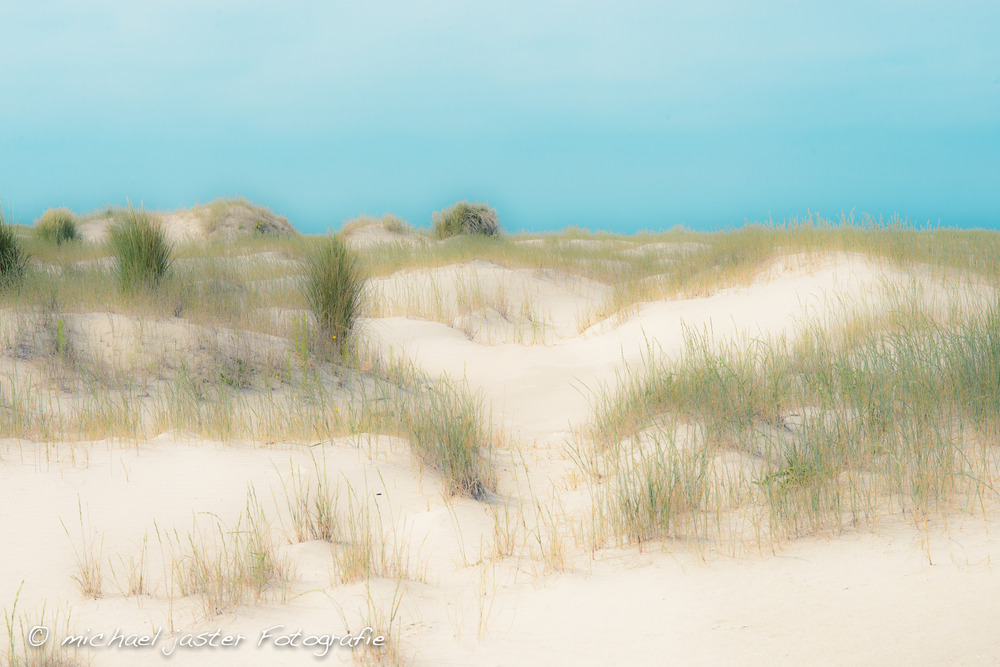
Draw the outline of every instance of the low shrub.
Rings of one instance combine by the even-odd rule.
[[[173,250],[159,221],[152,214],[140,207],[136,209],[130,203],[127,208],[116,211],[116,221],[109,229],[108,241],[111,251],[117,262],[117,276],[120,288],[124,291],[131,291],[142,287],[154,290],[169,270],[171,263]]]
[[[459,387],[454,387],[447,383],[440,383],[411,397],[399,422],[402,435],[408,439],[415,454],[420,461],[442,472],[448,493],[483,499],[495,488],[495,480],[491,465],[491,456],[496,437],[481,404],[480,398]]]
[[[446,238],[459,235],[471,235],[494,236],[500,234],[500,226],[496,210],[483,203],[471,203],[467,201],[461,201],[444,210],[433,213],[433,219],[435,232],[439,238]]]
[[[17,236],[12,225],[8,224],[0,210],[0,290],[17,285],[23,278],[27,268],[28,258],[21,242]]]
[[[340,237],[331,235],[322,238],[307,260],[304,287],[306,299],[315,316],[323,337],[330,342],[335,350],[342,352],[350,341],[355,323],[362,306],[365,290],[365,282],[358,256],[348,248]]]
[[[59,245],[67,242],[78,241],[82,239],[75,216],[66,208],[46,210],[36,223],[34,231],[35,238],[44,243]]]

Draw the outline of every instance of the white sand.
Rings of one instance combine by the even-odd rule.
[[[551,269],[542,270],[510,269],[482,260],[438,268],[404,270],[385,277],[372,280],[373,302],[378,304],[379,315],[402,315],[441,322],[479,343],[490,345],[502,343],[550,343],[578,336],[580,317],[603,302],[611,290],[606,285]]]
[[[69,619],[72,630],[148,632],[166,628],[157,648],[168,647],[176,633],[221,630],[249,637],[240,649],[178,649],[174,664],[312,665],[309,649],[254,648],[262,630],[280,624],[312,634],[344,631],[341,613],[355,629],[369,592],[380,607],[392,602],[394,582],[338,584],[327,542],[292,543],[283,489],[291,465],[310,470],[315,454],[340,481],[351,484],[410,545],[414,580],[405,582],[397,638],[416,664],[548,665],[553,664],[990,664],[1000,662],[1000,578],[994,569],[1000,512],[917,529],[905,519],[883,521],[877,533],[806,539],[786,544],[780,553],[700,560],[680,546],[582,551],[569,542],[564,571],[548,572],[531,544],[538,532],[521,538],[520,556],[497,560],[484,559],[495,530],[488,503],[446,497],[438,474],[418,470],[404,442],[384,437],[344,438],[331,443],[220,444],[172,432],[146,442],[40,443],[0,439],[0,602],[8,611],[20,586],[19,611]],[[837,256],[815,266],[775,265],[757,283],[704,298],[647,304],[623,324],[605,322],[578,335],[570,311],[601,296],[601,287],[477,263],[421,273],[419,279],[435,279],[453,298],[459,278],[508,285],[515,301],[530,293],[560,335],[546,344],[484,344],[454,326],[424,319],[389,317],[363,323],[374,345],[408,358],[430,373],[463,377],[486,397],[497,420],[513,435],[514,450],[497,452],[501,497],[525,505],[529,531],[536,528],[533,499],[549,508],[585,519],[587,500],[563,446],[570,430],[587,424],[591,393],[630,365],[640,364],[649,344],[675,355],[682,348],[685,329],[707,330],[717,342],[745,336],[790,334],[801,320],[834,312],[840,299],[878,299],[880,280],[903,282],[911,277],[853,256]],[[207,618],[197,596],[170,600],[163,557],[171,554],[167,534],[185,537],[195,524],[211,529],[215,517],[231,528],[245,505],[248,485],[252,485],[295,572],[287,597]],[[135,554],[146,534],[151,595],[123,599],[110,574],[122,555]],[[82,548],[100,543],[104,598],[87,601],[72,580]],[[93,665],[152,665],[166,662],[155,650],[94,649]],[[103,340],[127,324],[92,316],[72,323]],[[386,278],[378,288],[392,294],[415,275]],[[350,662],[349,651],[333,649],[324,663]]]
[[[407,356],[432,373],[443,373],[453,378],[466,378],[474,388],[484,392],[506,425],[521,439],[560,442],[571,427],[580,426],[589,419],[592,395],[600,386],[616,381],[616,374],[640,361],[651,345],[669,355],[678,353],[683,347],[685,330],[710,332],[715,341],[751,336],[791,335],[796,324],[835,306],[841,298],[877,297],[881,276],[890,273],[858,257],[837,256],[807,273],[784,270],[784,262],[767,273],[779,277],[744,288],[727,289],[706,298],[643,304],[638,314],[619,326],[608,320],[570,339],[548,346],[482,345],[446,325],[417,319],[388,318],[368,323],[385,352]]]
[[[181,210],[160,214],[158,214],[168,240],[175,244],[206,238],[201,219],[198,215],[188,210]],[[103,242],[107,237],[107,231],[112,222],[112,218],[94,218],[80,223],[79,230],[84,240],[91,242]]]
[[[373,246],[399,244],[397,245],[418,247],[427,245],[432,242],[429,238],[413,231],[405,231],[395,232],[387,230],[380,222],[375,222],[348,231],[345,235],[345,240],[349,247],[356,248],[365,248]]]

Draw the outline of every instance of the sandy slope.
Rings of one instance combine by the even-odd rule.
[[[611,290],[606,285],[556,270],[509,269],[486,261],[475,261],[438,268],[406,270],[372,280],[373,301],[379,305],[380,316],[400,315],[441,322],[463,333],[473,341],[486,344],[511,343],[550,343],[576,337],[581,316],[599,305]]]
[[[394,244],[420,247],[432,242],[429,238],[412,231],[402,231],[394,232],[387,229],[381,224],[376,222],[350,230],[345,234],[345,239],[348,245],[353,248],[364,248],[386,244]]]
[[[553,576],[529,590],[503,590],[493,625],[496,633],[478,648],[449,652],[448,664],[544,664],[543,654],[557,664],[730,664],[779,665],[994,664],[1000,657],[1000,642],[993,628],[1000,581],[990,561],[1000,544],[981,521],[945,536],[936,535],[928,549],[909,526],[889,526],[879,536],[854,536],[803,541],[774,556],[742,560],[714,560],[705,564],[668,554],[603,554],[590,571]]]
[[[371,323],[370,328],[382,349],[407,356],[432,373],[446,373],[453,378],[465,378],[491,401],[503,421],[520,439],[561,442],[567,431],[588,421],[593,390],[612,382],[625,366],[638,364],[651,347],[673,355],[683,348],[685,331],[709,331],[716,341],[751,336],[791,335],[796,324],[836,306],[842,299],[879,298],[880,276],[891,274],[900,281],[903,274],[883,269],[859,257],[837,256],[807,272],[786,269],[783,263],[769,270],[768,279],[745,288],[726,289],[707,298],[643,304],[638,314],[619,326],[609,320],[569,339],[550,346],[483,345],[442,324],[415,319],[387,318]]]
[[[373,344],[412,359],[429,373],[463,377],[485,396],[515,444],[497,454],[501,489],[494,504],[446,498],[438,475],[417,470],[404,442],[382,437],[345,438],[318,448],[292,443],[223,445],[178,434],[165,434],[148,442],[36,443],[0,439],[0,602],[7,608],[21,585],[19,609],[71,616],[71,629],[150,631],[166,628],[158,648],[169,646],[175,632],[227,631],[251,638],[238,650],[187,649],[170,660],[177,664],[313,664],[309,649],[254,648],[262,630],[280,623],[313,634],[344,631],[343,613],[355,629],[369,593],[382,608],[391,604],[394,582],[340,584],[333,569],[329,543],[292,543],[284,494],[291,465],[310,470],[317,455],[343,484],[350,483],[410,545],[412,569],[401,607],[397,637],[417,664],[547,665],[552,664],[988,664],[1000,661],[1000,637],[994,628],[1000,605],[1000,582],[991,560],[998,552],[996,512],[920,532],[905,520],[883,522],[877,534],[803,539],[774,554],[700,560],[681,549],[579,551],[569,541],[564,572],[549,572],[537,555],[535,502],[581,518],[588,502],[562,447],[570,430],[588,422],[591,391],[641,360],[651,344],[673,355],[682,348],[685,329],[706,330],[718,341],[744,336],[790,334],[803,319],[832,312],[843,299],[878,299],[882,278],[902,283],[912,277],[853,256],[837,256],[815,266],[775,265],[759,282],[705,298],[646,304],[625,324],[604,323],[577,335],[566,328],[550,345],[483,344],[448,324],[398,316],[365,322]],[[248,484],[253,486],[296,573],[286,597],[206,619],[198,597],[168,599],[170,535],[186,536],[194,524],[210,530],[215,517],[231,528],[245,505]],[[567,300],[587,292],[558,282],[478,264],[439,270],[435,278],[453,288],[464,270],[470,279],[512,281],[511,294],[534,292],[554,320],[569,321]],[[517,557],[488,559],[494,528],[492,513],[505,503],[526,508],[526,528]],[[118,593],[111,572],[147,535],[150,595],[125,599]],[[99,545],[105,575],[103,599],[84,600],[73,581],[79,555],[86,545]],[[165,659],[153,650],[93,650],[94,665],[163,664]],[[322,662],[350,662],[349,652],[335,649]],[[391,292],[411,277],[394,276],[380,287]]]
[[[163,228],[169,241],[176,244],[205,238],[206,234],[200,217],[191,211],[181,210],[162,214],[160,216]],[[90,242],[102,242],[106,239],[108,227],[112,224],[112,218],[93,218],[80,223],[79,230],[84,239]]]

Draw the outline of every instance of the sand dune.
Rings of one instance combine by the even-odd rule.
[[[549,343],[576,336],[580,317],[589,310],[599,305],[610,291],[609,286],[554,270],[510,269],[480,260],[434,269],[405,270],[372,281],[373,302],[378,304],[377,314],[382,316],[403,315],[428,320],[436,320],[463,332],[472,340],[486,344],[511,343]]]
[[[373,338],[384,351],[405,355],[429,371],[467,379],[473,387],[484,392],[503,420],[521,439],[560,442],[569,430],[589,420],[592,391],[613,381],[625,367],[639,363],[651,346],[673,356],[683,348],[685,330],[708,331],[715,340],[722,341],[744,337],[792,335],[795,325],[811,317],[820,317],[846,299],[879,299],[883,277],[901,284],[905,276],[858,257],[840,255],[811,268],[788,270],[784,259],[762,274],[775,277],[749,286],[724,290],[710,297],[643,304],[637,314],[620,325],[608,319],[577,335],[570,335],[569,309],[564,309],[561,330],[568,338],[548,346],[484,345],[443,324],[402,318],[385,318],[369,323]],[[592,287],[590,304],[601,290]],[[566,297],[553,290],[550,294],[556,299]]]
[[[366,433],[320,442],[219,442],[172,429],[144,442],[115,438],[76,442],[0,439],[0,599],[9,610],[19,589],[18,613],[35,620],[43,609],[54,636],[125,628],[134,633],[163,633],[153,649],[89,649],[93,665],[163,664],[163,651],[185,634],[219,630],[248,637],[240,648],[177,648],[176,664],[296,665],[314,662],[318,648],[255,646],[263,630],[279,625],[317,637],[384,623],[401,651],[416,664],[985,664],[1000,661],[1000,642],[992,628],[1000,592],[991,560],[998,552],[995,498],[948,524],[931,517],[918,529],[910,516],[887,516],[873,532],[819,535],[776,544],[771,552],[725,555],[674,541],[638,548],[586,545],[592,492],[573,460],[574,437],[592,420],[595,394],[646,362],[651,351],[677,359],[690,332],[703,332],[712,344],[794,336],[805,322],[831,323],[853,303],[879,311],[897,290],[922,294],[926,304],[976,309],[996,296],[990,289],[960,293],[918,269],[904,270],[860,255],[784,256],[762,269],[753,283],[701,297],[644,303],[623,320],[607,319],[580,331],[580,313],[600,305],[612,287],[559,272],[511,269],[480,260],[431,269],[407,269],[372,282],[380,307],[360,324],[366,343],[381,357],[408,360],[432,378],[464,379],[483,399],[507,438],[494,453],[498,489],[483,501],[449,496],[439,472],[417,465],[404,439]],[[286,571],[286,588],[270,587],[256,600],[212,614],[203,595],[183,590],[182,566],[194,543],[217,547],[248,526],[248,491],[257,500]],[[298,539],[291,495],[303,480],[314,484],[324,470],[346,499],[373,512],[369,519],[402,555],[402,573],[344,582],[332,555],[357,537]],[[124,366],[135,354],[196,360],[200,329],[181,322],[154,322],[111,313],[73,313],[59,320],[78,354]],[[211,349],[241,346],[280,358],[295,344],[279,335],[216,334]],[[103,572],[100,599],[86,599],[74,578],[90,560]],[[3,373],[43,377],[41,358],[5,359]],[[267,310],[281,332],[300,311],[275,305]],[[138,558],[142,565],[143,593],[122,592]],[[333,648],[323,662],[351,663],[359,654]],[[691,247],[658,244],[641,251],[684,255]],[[365,233],[354,239],[361,246],[385,242],[382,234]]]

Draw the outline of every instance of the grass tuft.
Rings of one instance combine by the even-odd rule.
[[[130,292],[140,288],[155,289],[167,273],[171,264],[173,250],[159,221],[143,208],[134,208],[130,203],[127,208],[117,212],[115,224],[110,227],[108,234],[110,250],[117,260],[117,274],[119,286],[123,292]]]
[[[617,476],[615,491],[608,500],[608,514],[614,532],[637,544],[676,536],[697,525],[701,509],[708,504],[711,473],[711,459],[704,450],[697,452],[680,451],[674,442],[663,443],[655,441],[650,452],[643,452],[634,457],[620,456],[612,467]]]
[[[449,493],[469,496],[481,500],[495,486],[490,467],[490,459],[495,437],[490,426],[484,418],[482,408],[477,397],[443,382],[426,387],[426,393],[422,392],[412,397],[401,419],[402,434],[408,439],[418,459],[442,471]]]
[[[19,285],[25,274],[28,262],[28,258],[20,240],[11,225],[5,220],[2,210],[0,210],[0,291]]]
[[[227,531],[220,521],[217,526],[218,535],[213,541],[198,530],[189,534],[187,553],[174,558],[172,565],[182,595],[201,593],[206,615],[212,616],[230,612],[243,605],[260,603],[269,592],[276,590],[283,597],[287,589],[290,573],[290,565],[278,552],[271,537],[269,526],[252,487],[248,491],[245,514],[241,516],[233,529]],[[177,546],[183,549],[182,541],[177,539]]]
[[[343,352],[350,341],[357,318],[361,310],[365,294],[365,281],[358,256],[348,248],[341,238],[331,235],[323,238],[307,260],[304,282],[305,297],[316,318],[322,336],[339,352]]]
[[[46,210],[35,224],[34,235],[37,240],[43,243],[58,245],[82,240],[75,217],[69,209],[64,208]]]
[[[16,592],[10,612],[5,609],[3,615],[7,638],[7,648],[0,656],[0,661],[8,667],[77,667],[83,664],[77,657],[75,652],[68,649],[65,644],[54,640],[50,634],[43,645],[39,646],[32,645],[41,638],[35,632],[37,628],[48,628],[55,625],[64,635],[69,633],[64,623],[58,621],[58,616],[47,623],[44,607],[39,617],[31,618],[25,613],[18,615],[17,610],[23,585],[23,580]]]
[[[461,201],[444,210],[433,214],[435,232],[439,238],[446,238],[454,236],[463,235],[496,236],[500,234],[500,226],[496,210],[483,203],[471,203],[467,201]]]

